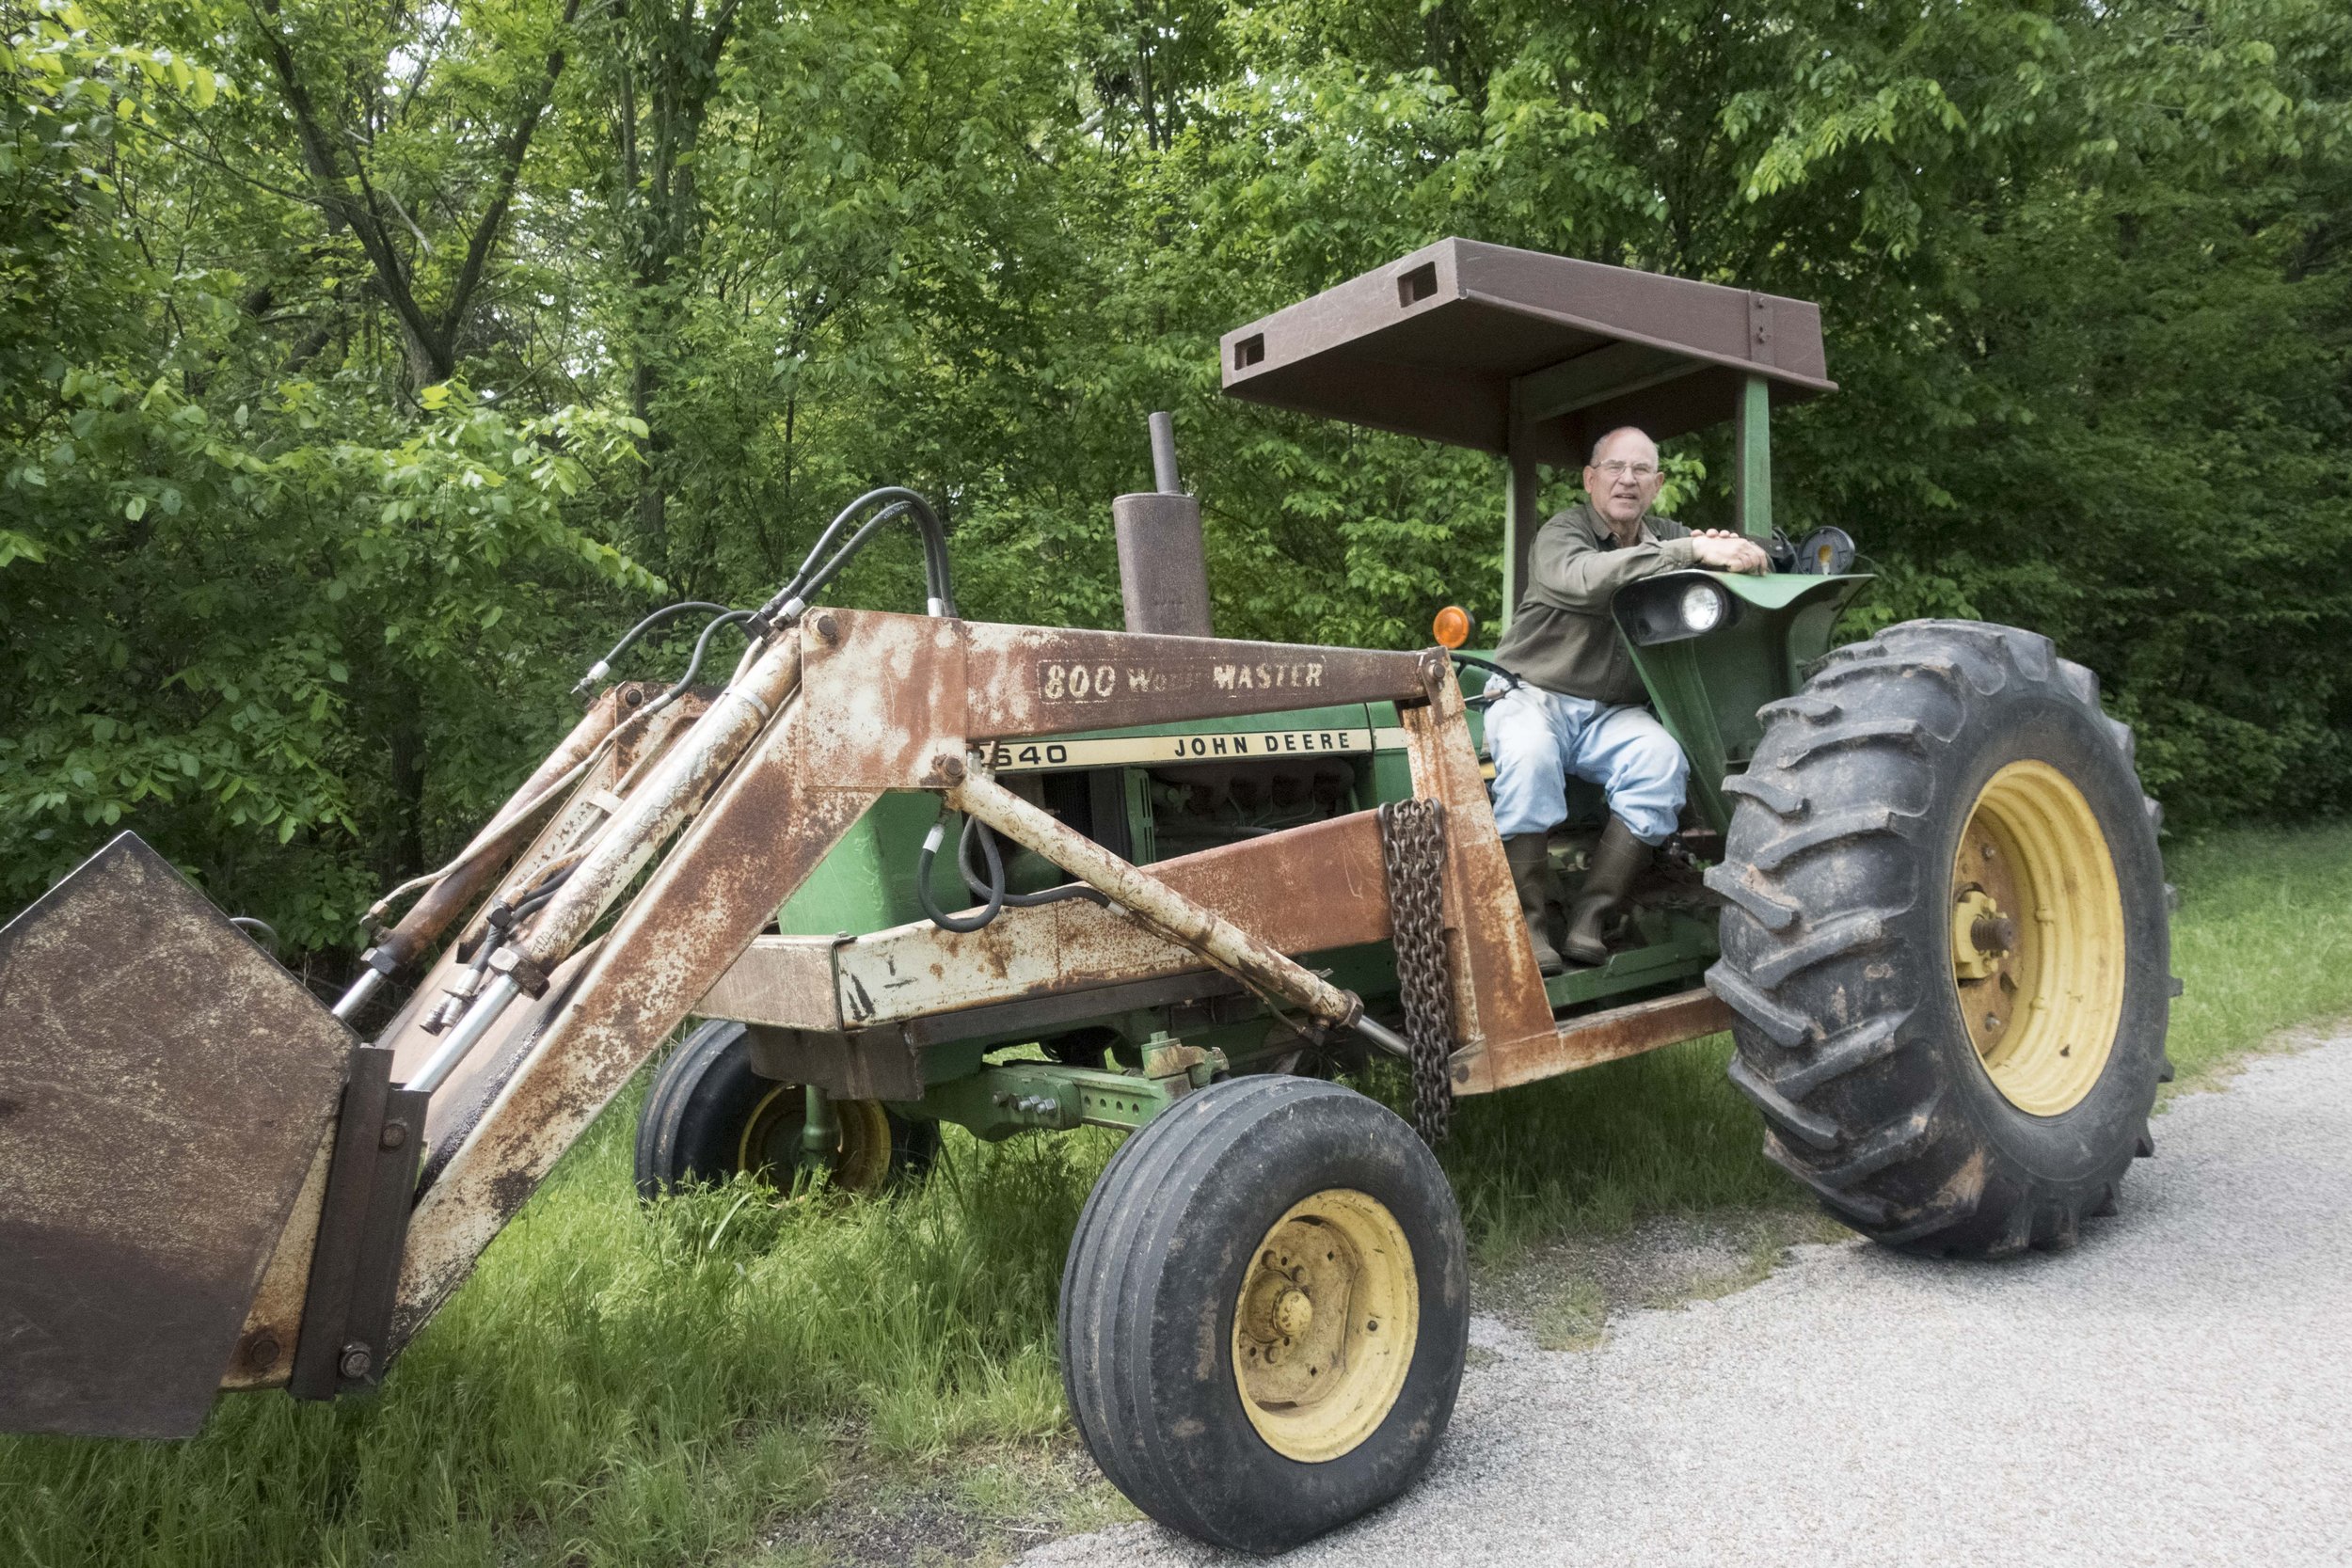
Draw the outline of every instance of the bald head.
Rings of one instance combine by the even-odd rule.
[[[1603,435],[1595,444],[1590,463],[1583,471],[1583,483],[1594,509],[1623,543],[1630,543],[1662,483],[1658,448],[1646,434],[1635,426],[1620,426]]]

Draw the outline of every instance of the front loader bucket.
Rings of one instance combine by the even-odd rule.
[[[0,1430],[133,1437],[191,1436],[201,1426],[293,1205],[332,1121],[357,1041],[332,1015],[137,836],[125,832],[0,931]]]

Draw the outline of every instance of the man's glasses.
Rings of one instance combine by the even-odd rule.
[[[1637,482],[1645,482],[1657,476],[1661,469],[1655,465],[1641,463],[1631,463],[1622,460],[1610,460],[1596,465],[1597,470],[1613,480],[1629,474]]]

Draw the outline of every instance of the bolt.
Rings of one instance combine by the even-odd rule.
[[[271,1335],[263,1333],[250,1341],[246,1348],[246,1361],[255,1370],[264,1370],[275,1365],[280,1354],[281,1348],[278,1341]]]
[[[354,1342],[344,1347],[338,1366],[343,1378],[357,1380],[367,1376],[373,1365],[372,1351],[365,1344]]]
[[[1980,915],[1971,925],[1971,941],[1981,953],[1996,956],[2008,953],[2014,945],[2017,934],[2014,920],[1993,915]]]
[[[960,784],[965,777],[965,767],[961,758],[952,755],[943,755],[934,759],[933,768],[934,774],[950,784]]]
[[[623,689],[622,701],[626,706],[632,708],[640,707],[645,700],[642,687],[632,685]]]
[[[1994,858],[1994,849],[1989,842],[1980,846],[1980,855],[1982,860],[1989,862]]]
[[[818,638],[829,644],[837,644],[839,641],[839,630],[834,618],[829,613],[819,614],[814,624],[814,628]]]
[[[1996,1014],[1988,1013],[1984,1019],[1984,1027],[1989,1031],[1998,1031],[2002,1026],[2002,1022]]]
[[[380,1132],[379,1140],[380,1148],[387,1150],[394,1150],[403,1147],[408,1139],[409,1129],[405,1121],[392,1120],[386,1123]]]

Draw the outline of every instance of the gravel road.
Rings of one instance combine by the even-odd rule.
[[[1423,1485],[1397,1504],[1285,1558],[1295,1564],[2352,1564],[2352,1037],[2298,1054],[2259,1059],[2223,1092],[2188,1097],[2153,1123],[2159,1155],[2135,1166],[2117,1217],[2086,1226],[2079,1249],[1985,1265],[1916,1261],[1856,1243],[1805,1247],[1765,1283],[1733,1297],[1615,1318],[1597,1350],[1549,1354],[1503,1323],[1474,1319],[1472,1361],[1449,1436]],[[1128,1568],[1239,1562],[1146,1523],[1050,1544],[1021,1559],[1026,1568]]]

